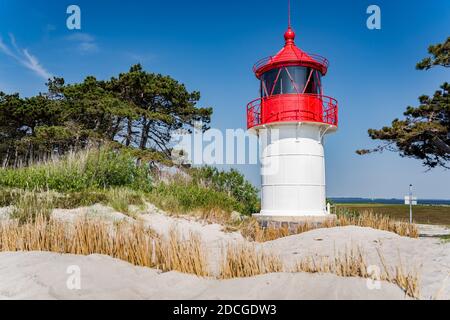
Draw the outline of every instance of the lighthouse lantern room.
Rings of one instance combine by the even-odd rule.
[[[261,212],[258,216],[264,218],[320,216],[327,216],[325,185],[324,135],[337,131],[338,124],[338,104],[335,99],[324,95],[322,81],[328,70],[328,60],[320,56],[304,52],[295,45],[295,33],[290,25],[290,7],[288,28],[284,35],[285,45],[276,55],[261,60],[255,64],[253,70],[260,83],[260,97],[247,105],[247,126],[250,132],[257,134],[260,140],[261,152],[261,163],[272,170],[261,170]]]

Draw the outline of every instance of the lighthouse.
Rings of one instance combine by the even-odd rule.
[[[324,140],[326,135],[335,132],[338,127],[338,102],[333,98],[325,95],[322,80],[327,73],[329,64],[327,59],[315,54],[306,53],[295,45],[296,34],[290,25],[290,8],[288,27],[284,35],[284,46],[276,55],[262,59],[254,65],[253,70],[260,83],[260,97],[247,104],[247,129],[258,136],[261,149],[261,162],[267,170],[261,169],[261,212],[255,216],[264,220],[278,219],[290,221],[296,221],[311,217],[318,219],[330,217],[326,203]]]

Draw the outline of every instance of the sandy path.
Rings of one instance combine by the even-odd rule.
[[[133,266],[125,262],[101,255],[81,256],[39,252],[0,253],[0,299],[7,299],[405,299],[404,293],[397,286],[383,282],[380,290],[368,290],[365,279],[353,278],[342,278],[331,275],[293,274],[284,273],[263,275],[251,278],[226,280],[202,279],[194,276],[173,272],[162,273],[152,269]],[[69,290],[66,283],[69,276],[67,268],[74,265],[80,268],[81,290]]]

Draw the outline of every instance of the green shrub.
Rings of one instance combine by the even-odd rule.
[[[173,182],[168,184],[161,183],[154,187],[152,191],[148,196],[151,202],[162,209],[174,213],[187,213],[195,211],[202,211],[221,210],[227,212],[232,212],[233,210],[242,211],[243,209],[242,205],[233,198],[224,193],[209,189],[193,183],[187,183]]]
[[[119,212],[127,214],[130,214],[129,206],[133,205],[142,207],[145,203],[144,198],[144,194],[140,193],[140,192],[124,188],[114,188],[105,191],[106,200],[105,203],[106,204],[114,209]]]
[[[0,187],[0,207],[3,207],[10,206],[14,200],[15,197],[13,192],[9,189],[8,188]]]
[[[337,206],[335,211],[337,216],[340,217],[353,218],[357,218],[360,216],[360,212],[356,211],[358,210],[353,210],[343,207]]]
[[[191,168],[190,173],[194,183],[208,189],[212,189],[216,191],[225,193],[240,203],[241,208],[240,212],[244,214],[249,215],[260,211],[260,200],[258,194],[258,189],[254,187],[251,183],[247,181],[243,175],[235,169],[231,169],[230,171],[221,171],[216,168],[208,166],[197,168]]]
[[[60,194],[53,200],[55,208],[66,209],[74,209],[74,208],[90,206],[99,203],[107,203],[108,199],[105,190],[84,190],[79,192],[71,192]]]
[[[49,220],[51,212],[53,208],[53,194],[46,192],[47,193],[42,193],[23,191],[18,196],[14,202],[14,209],[11,215],[11,219],[18,219],[19,223],[34,222],[37,217],[41,217]]]

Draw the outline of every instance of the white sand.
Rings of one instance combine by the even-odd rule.
[[[383,282],[380,290],[368,290],[365,279],[353,278],[341,278],[333,275],[291,274],[284,273],[263,275],[258,277],[220,281],[212,279],[205,279],[176,272],[162,273],[152,269],[133,266],[125,262],[101,255],[81,256],[39,252],[20,253],[0,253],[0,299],[7,299],[404,299],[405,295],[397,286]],[[68,279],[67,268],[74,265],[79,266],[81,290],[69,290],[66,283]]]
[[[0,207],[0,220],[5,220],[9,219],[10,215],[11,215],[14,209],[14,207],[10,206],[6,207]]]
[[[52,212],[52,217],[59,220],[69,221],[73,221],[81,217],[98,218],[103,220],[112,222],[119,221],[123,220],[132,221],[133,219],[122,213],[118,212],[111,208],[100,204],[97,204],[92,206],[86,207],[82,207],[74,209],[54,209]]]

